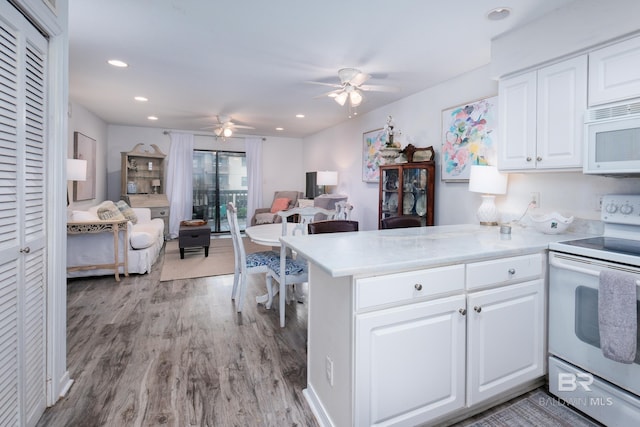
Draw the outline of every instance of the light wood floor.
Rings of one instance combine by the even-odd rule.
[[[306,384],[306,353],[307,311],[305,304],[292,303],[286,307],[287,326],[280,329],[277,309],[267,310],[253,302],[255,296],[265,292],[264,275],[254,275],[250,280],[243,314],[237,315],[231,299],[232,276],[159,282],[161,258],[150,275],[137,275],[115,282],[113,277],[70,280],[68,284],[67,366],[74,383],[68,394],[42,416],[37,426],[318,426],[302,394]]]

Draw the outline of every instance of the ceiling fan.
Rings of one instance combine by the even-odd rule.
[[[250,126],[237,124],[232,121],[231,117],[221,115],[217,115],[216,118],[217,123],[211,126],[208,126],[202,129],[209,129],[213,128],[215,135],[219,137],[231,137],[236,129],[255,129]]]
[[[363,96],[362,92],[368,91],[394,92],[398,89],[390,86],[372,85],[365,85],[364,83],[369,80],[372,76],[354,68],[343,68],[338,71],[338,76],[340,80],[340,84],[334,83],[330,83],[310,81],[309,83],[328,86],[336,88],[336,89],[320,95],[319,97],[327,96],[333,98],[339,105],[344,106],[348,99],[350,107],[356,107],[360,105],[363,100]]]

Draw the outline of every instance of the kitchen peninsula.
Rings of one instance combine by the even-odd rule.
[[[473,225],[459,225],[284,237],[280,239],[309,261],[309,306],[307,387],[305,395],[321,425],[340,426],[441,424],[484,409],[542,384],[546,371],[546,329],[547,249],[549,243],[577,237],[573,235],[546,235],[530,229],[514,227],[512,234],[499,234],[499,228]]]

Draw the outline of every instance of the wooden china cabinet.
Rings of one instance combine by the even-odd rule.
[[[413,162],[397,164],[380,165],[379,198],[379,218],[378,227],[381,228],[381,220],[386,217],[408,215],[419,216],[423,226],[434,226],[434,199],[435,161]]]

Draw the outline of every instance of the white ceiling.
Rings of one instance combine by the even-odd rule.
[[[354,67],[374,76],[366,83],[399,87],[396,93],[368,92],[357,113],[362,114],[489,63],[491,38],[561,7],[573,0],[326,0],[322,1],[284,0],[265,1],[259,0],[69,0],[70,98],[111,124],[198,131],[213,124],[217,114],[232,116],[236,123],[252,126],[256,130],[242,130],[243,135],[304,137],[349,119],[349,110],[327,97],[313,99],[332,88],[310,84],[306,81],[339,82],[337,70],[344,67]],[[486,18],[487,11],[499,6],[512,8],[512,15],[504,21],[491,21]],[[112,67],[105,62],[114,58],[123,60],[130,65],[125,70]],[[150,98],[148,103],[140,103],[132,100],[137,94]],[[155,123],[146,119],[149,114],[159,117]],[[298,113],[306,115],[304,119],[295,118]]]

